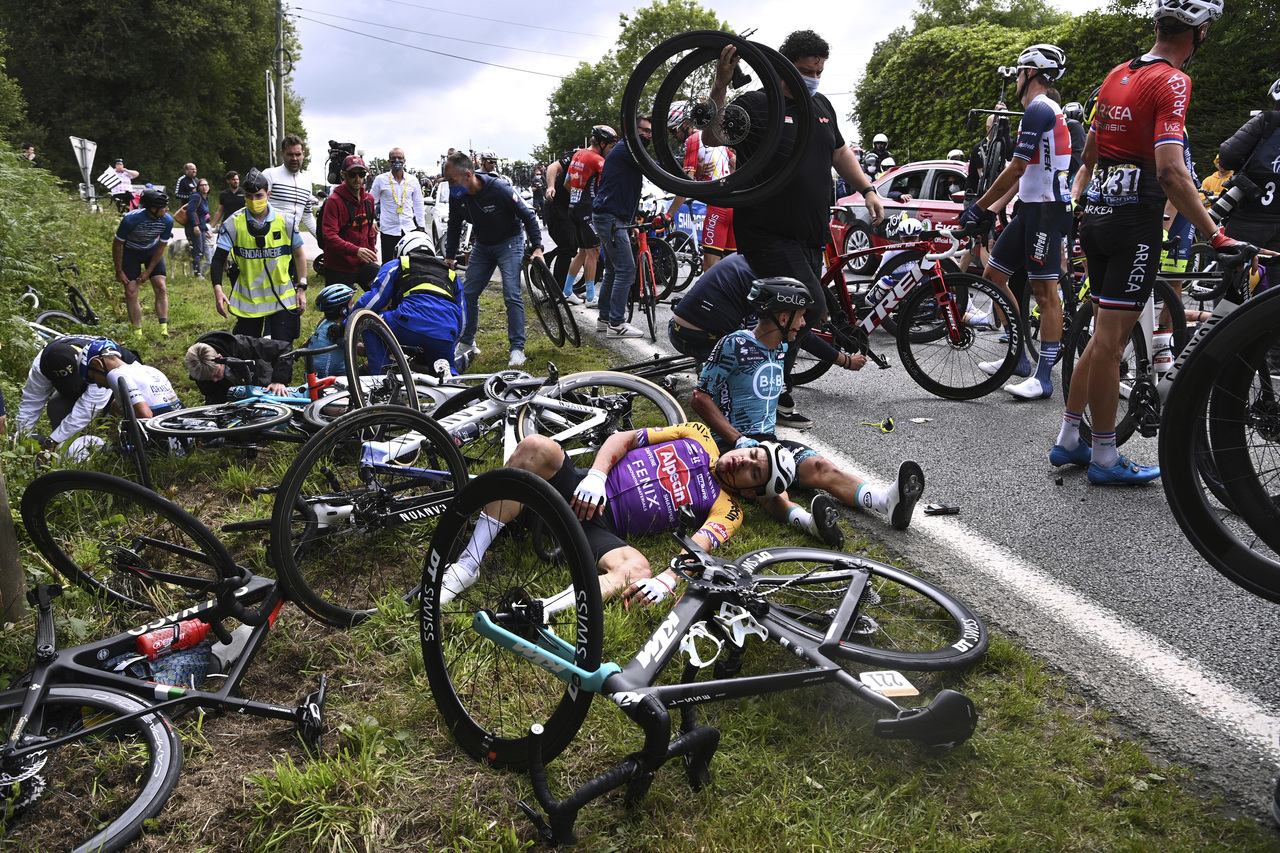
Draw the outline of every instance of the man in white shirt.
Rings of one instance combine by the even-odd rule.
[[[294,133],[284,136],[281,147],[283,164],[263,171],[270,185],[269,201],[272,207],[284,217],[290,236],[297,233],[300,226],[315,235],[317,228],[313,207],[314,202],[309,181],[302,176],[301,170],[306,154],[301,138]]]
[[[396,246],[403,236],[413,230],[424,230],[424,204],[421,186],[416,177],[405,173],[405,155],[402,149],[394,148],[387,154],[391,171],[377,176],[373,182],[371,193],[380,206],[379,223],[381,258],[384,263],[396,257]]]

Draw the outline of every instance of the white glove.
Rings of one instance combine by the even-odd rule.
[[[741,449],[759,446],[759,442],[745,435],[741,435],[735,442],[735,449]]]
[[[657,576],[640,580],[635,584],[640,594],[651,604],[659,603],[675,589],[676,581],[664,573]]]
[[[606,501],[605,487],[606,481],[606,474],[592,468],[580,482],[574,492],[574,497],[578,500],[597,507],[602,508]]]

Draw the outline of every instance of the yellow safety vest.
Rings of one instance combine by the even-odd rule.
[[[245,208],[233,215],[234,230],[233,251],[239,271],[239,276],[229,296],[231,314],[240,317],[259,317],[273,314],[283,309],[292,310],[296,307],[296,292],[289,274],[289,264],[293,252],[291,235],[285,225],[285,221],[278,213],[271,221],[271,226],[266,235],[260,237],[249,233],[247,218],[250,214]]]

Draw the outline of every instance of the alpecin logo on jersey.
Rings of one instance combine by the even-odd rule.
[[[667,445],[655,447],[659,470],[659,481],[663,489],[671,495],[675,507],[683,506],[691,502],[689,487],[690,481],[690,474],[687,464],[681,460],[674,447]]]

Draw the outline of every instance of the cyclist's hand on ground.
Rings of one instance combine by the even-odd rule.
[[[741,435],[735,442],[735,449],[741,449],[759,446],[759,442],[749,436]]]
[[[223,318],[228,318],[227,306],[229,303],[229,299],[223,291],[220,284],[215,289],[215,297],[216,309]]]
[[[284,397],[290,396],[289,389],[281,383],[272,383],[265,387],[268,394]]]
[[[630,585],[624,592],[624,600],[628,607],[633,603],[641,604],[646,606],[659,603],[674,591],[677,582],[665,572],[654,577],[642,579]]]
[[[588,520],[599,510],[603,508],[606,500],[605,489],[605,474],[592,468],[579,483],[574,493],[572,504],[573,509],[580,520]]]

